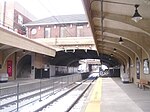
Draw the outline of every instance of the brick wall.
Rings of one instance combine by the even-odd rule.
[[[67,37],[76,37],[76,25],[72,24],[74,25],[70,24],[68,26],[67,24],[66,31],[67,29],[67,34],[68,34]],[[68,33],[68,32],[69,32],[70,33]]]
[[[28,37],[34,39],[40,38],[44,38],[44,28],[45,30],[44,26],[34,26],[32,27],[28,27]],[[36,33],[34,35],[32,32],[33,29],[37,30],[36,31]]]
[[[22,31],[23,29],[22,28],[22,24],[19,24],[18,21],[18,15],[21,15],[23,19],[23,24],[26,23],[31,22],[31,20],[26,17],[22,14],[16,10],[14,10],[14,22],[12,23],[14,23],[13,27],[14,25],[14,30],[17,30],[18,33],[22,34],[26,33]]]
[[[60,36],[61,32],[61,26],[63,25],[53,25],[49,26],[51,25],[45,25],[41,26],[35,25],[37,26],[29,26],[28,29],[28,37],[33,39],[40,38],[45,38],[44,34],[45,28],[51,28],[50,35],[50,37],[58,37],[58,39],[61,35]],[[66,37],[76,37],[77,35],[77,24],[69,24],[65,25],[66,35],[67,33]],[[90,27],[87,26],[87,24],[83,24],[82,35],[83,37],[92,36],[91,30]],[[32,29],[36,29],[37,33],[36,31],[36,34],[32,34],[31,31],[32,33]]]
[[[83,26],[83,30],[84,28],[83,32],[85,37],[90,36],[92,36],[91,28],[88,26],[87,25],[87,24]]]
[[[56,26],[52,26],[51,29],[51,37],[59,37],[60,33],[60,27],[55,25]]]

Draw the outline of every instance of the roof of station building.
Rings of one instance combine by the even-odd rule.
[[[61,24],[76,23],[87,23],[88,22],[87,18],[85,14],[74,14],[70,15],[65,15],[53,16],[38,20],[30,22],[24,25],[26,26],[41,25],[56,24]]]

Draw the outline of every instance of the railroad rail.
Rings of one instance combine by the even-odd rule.
[[[36,112],[46,112],[51,111],[60,112],[60,111],[63,112],[69,112],[75,105],[80,99],[83,95],[88,89],[91,85],[92,83],[95,79],[95,78],[92,80],[88,80],[84,82],[83,82],[67,91],[65,93],[54,99],[49,102],[46,103],[40,107],[35,109],[35,108],[31,111]],[[67,105],[63,105],[63,108],[61,108],[60,103],[61,105],[65,102],[66,102],[66,99],[67,101]],[[57,111],[57,110],[59,106],[59,110]],[[72,101],[68,101],[69,99]]]

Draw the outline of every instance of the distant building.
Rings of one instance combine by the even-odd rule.
[[[91,30],[88,23],[86,16],[83,14],[76,14],[72,15],[66,15],[54,16],[46,18],[39,20],[31,22],[30,22],[24,25],[27,27],[28,37],[33,39],[42,38],[46,38],[69,37],[91,37],[92,35]]]
[[[11,29],[21,34],[25,34],[26,32],[26,30],[24,26],[23,28],[23,24],[30,22],[33,20],[35,20],[35,17],[32,15],[24,8],[18,3],[13,0],[1,0],[0,3],[0,25],[2,25]]]

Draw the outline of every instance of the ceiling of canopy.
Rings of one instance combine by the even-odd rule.
[[[141,59],[141,50],[147,54],[148,59],[150,56],[150,5],[150,0],[82,0],[88,20],[90,24],[93,35],[98,53],[102,53],[110,55],[110,54],[114,54],[115,57],[123,62],[124,62],[124,58],[126,58],[130,57],[132,61],[134,56],[139,57],[137,58]],[[142,16],[142,20],[140,20],[136,22],[131,19],[135,12],[135,5],[139,5],[139,7],[137,7],[138,13]],[[120,45],[119,41],[120,37],[123,41]],[[115,53],[114,51],[115,48]]]

